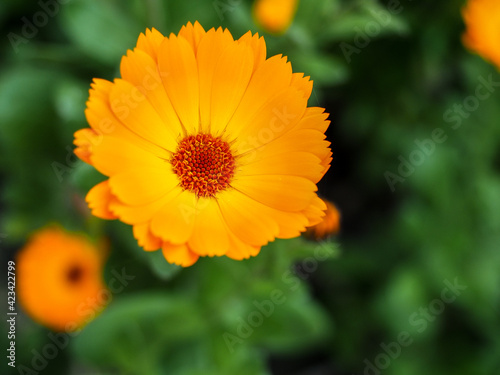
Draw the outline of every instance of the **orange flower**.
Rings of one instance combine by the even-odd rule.
[[[322,221],[314,226],[307,228],[306,235],[317,240],[323,239],[338,233],[340,229],[340,220],[341,216],[336,206],[328,200],[324,199],[327,208],[326,210],[326,214]]]
[[[467,29],[463,36],[463,42],[466,47],[477,53],[485,59],[493,63],[500,69],[500,2],[497,0],[469,0],[462,12],[464,21]]]
[[[279,34],[286,32],[293,20],[297,9],[298,1],[296,0],[256,0],[254,4],[254,16],[256,23],[269,32]]]
[[[34,233],[26,245],[17,255],[17,290],[20,302],[26,312],[39,323],[58,331],[70,331],[80,328],[105,306],[101,302],[103,293],[107,292],[102,279],[102,256],[87,238],[82,235],[69,233],[56,226],[45,228]]]
[[[172,34],[167,38],[154,29],[140,35],[135,49],[121,60],[121,78],[110,82],[99,79],[94,80],[87,105],[86,115],[91,128],[78,131],[75,135],[76,153],[110,178],[92,188],[86,198],[94,215],[108,219],[119,219],[133,226],[134,235],[145,250],[152,251],[161,248],[167,261],[184,266],[192,265],[201,256],[225,256],[241,259],[257,255],[262,246],[275,239],[296,237],[309,226],[320,221],[326,207],[316,193],[316,184],[328,170],[331,156],[324,133],[329,124],[323,108],[307,108],[307,101],[312,91],[312,82],[301,73],[292,73],[291,65],[280,55],[266,59],[266,46],[263,39],[249,32],[236,41],[228,30],[212,29],[207,32],[197,22],[183,27],[177,36]]]

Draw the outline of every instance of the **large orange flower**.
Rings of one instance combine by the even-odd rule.
[[[496,0],[469,0],[462,12],[467,29],[463,37],[463,41],[466,47],[477,53],[485,59],[493,63],[500,69],[500,1]]]
[[[166,259],[170,262],[185,266],[191,265],[201,256],[225,256],[241,259],[256,255],[262,246],[275,239],[296,237],[309,226],[319,222],[326,207],[316,193],[316,184],[328,169],[331,155],[324,133],[329,124],[323,108],[306,107],[313,83],[302,74],[292,72],[291,66],[281,54],[267,59],[264,39],[248,33],[235,41],[228,30],[212,29],[207,32],[197,22],[183,27],[177,35],[166,37],[154,29],[140,35],[135,49],[121,60],[121,78],[112,82],[94,79],[85,114],[92,129],[82,129],[75,133],[76,154],[110,178],[91,189],[86,198],[94,215],[109,219],[117,218],[133,226],[133,233],[142,247],[149,251],[161,248]]]
[[[43,229],[33,234],[26,245],[17,255],[17,290],[20,302],[26,312],[38,322],[55,330],[64,331],[71,331],[79,328],[86,323],[100,311],[104,308],[103,296],[106,297],[107,290],[103,283],[102,276],[103,257],[96,247],[84,236],[67,232],[56,226],[51,226]]]

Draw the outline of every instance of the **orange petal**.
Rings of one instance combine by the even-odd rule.
[[[313,81],[311,81],[309,76],[305,77],[303,73],[293,73],[292,75],[292,79],[291,86],[296,88],[303,93],[304,97],[308,100],[311,95],[313,87]]]
[[[116,199],[112,200],[109,205],[109,209],[124,222],[128,224],[139,224],[151,221],[154,215],[164,206],[177,196],[180,191],[173,189],[162,197],[150,203],[141,205],[128,205]]]
[[[197,203],[193,233],[188,242],[190,249],[198,255],[207,256],[217,256],[224,255],[229,249],[228,229],[216,200],[209,198],[199,198]]]
[[[109,210],[109,204],[113,197],[109,185],[109,179],[96,185],[87,193],[86,200],[93,215],[103,219],[114,219],[118,218]]]
[[[125,140],[111,137],[102,137],[102,141],[95,146],[91,159],[93,165],[102,173],[109,176],[124,172],[130,169],[153,168],[160,170],[168,170],[172,168],[169,163],[153,154]]]
[[[281,55],[277,55],[270,58],[263,63],[254,73],[242,99],[234,115],[228,124],[227,131],[232,137],[237,138],[242,130],[251,125],[253,120],[262,108],[274,97],[288,88],[292,78],[292,72],[291,65]]]
[[[165,38],[160,47],[158,58],[159,71],[160,71],[164,86],[170,100],[183,126],[189,134],[193,134],[198,130],[199,116],[199,91],[198,70],[196,60],[193,49],[187,40],[182,37],[177,37],[171,33],[170,38]]]
[[[275,209],[265,205],[235,190],[232,190],[221,194],[218,198],[219,204],[225,218],[226,222],[234,234],[250,245],[255,244],[263,245],[277,237],[278,238],[293,238],[299,236],[301,232],[305,230],[308,223],[307,219],[302,212],[288,212]]]
[[[237,40],[241,43],[244,43],[248,45],[252,48],[254,57],[254,71],[256,71],[266,59],[266,45],[265,41],[263,37],[259,37],[258,32],[252,36],[252,34],[250,30]]]
[[[113,85],[113,83],[107,80],[98,78],[94,78],[89,91],[90,97],[89,95],[89,99],[93,97],[102,101],[108,101],[110,92]]]
[[[146,29],[145,34],[141,33],[138,39],[137,48],[141,49],[152,57],[155,61],[157,60],[158,50],[161,43],[165,38],[159,31],[154,28],[150,29]]]
[[[140,137],[128,129],[117,119],[110,106],[109,100],[109,96],[114,84],[110,82],[102,80],[94,80],[85,112],[86,117],[91,127],[95,130],[97,134],[111,136],[125,139],[136,145],[161,157],[169,157],[170,154],[164,149]],[[98,143],[94,141],[94,146]]]
[[[153,218],[151,222],[151,229],[154,235],[158,236],[164,240],[177,245],[186,243],[192,235],[197,211],[197,200],[195,194],[185,191],[180,191],[180,193],[173,199],[162,207],[159,211]]]
[[[132,51],[128,51],[127,55],[122,58],[120,68],[122,77],[133,85],[142,92],[162,120],[165,127],[169,132],[171,138],[177,140],[184,132],[179,119],[166,93],[162,83],[162,79],[156,63],[151,57],[139,49]]]
[[[217,59],[213,56],[220,56],[223,52],[233,40],[232,36],[227,29],[223,31],[221,27],[218,30],[210,29],[203,38],[199,45],[197,55],[197,60],[199,76],[200,94],[200,122],[203,130],[209,132],[211,121],[212,88],[214,81],[214,75],[217,64]]]
[[[161,198],[166,194],[178,186],[179,181],[176,175],[171,172],[170,168],[166,165],[164,170],[156,168],[147,167],[132,169],[117,174],[110,177],[109,182],[112,192],[118,199],[126,204],[133,205],[144,205],[155,201]]]
[[[178,35],[181,36],[187,40],[196,54],[198,46],[202,37],[204,37],[206,33],[204,29],[197,20],[194,25],[189,21],[184,27],[183,25]]]
[[[266,244],[274,239],[279,231],[277,223],[262,211],[262,205],[236,190],[222,192],[216,197],[221,211],[227,225],[238,238],[248,244],[259,247]]]
[[[304,212],[304,213],[308,220],[308,226],[316,225],[316,224],[320,223],[325,215],[325,211],[327,207],[323,200],[316,196],[311,203],[311,204]]]
[[[261,147],[256,149],[251,149],[242,155],[240,155],[240,164],[243,165],[273,157],[284,153],[301,152],[305,151],[313,154],[321,160],[323,166],[323,161],[331,156],[331,150],[327,147],[331,144],[325,140],[325,134],[315,130],[309,129],[301,129],[288,132],[282,136],[277,138]]]
[[[92,164],[90,157],[92,153],[93,149],[93,145],[98,143],[102,135],[97,134],[93,129],[86,128],[76,131],[74,134],[75,139],[74,139],[73,143],[77,146],[74,152],[81,160],[89,164]]]
[[[231,184],[234,188],[261,203],[270,207],[285,211],[294,212],[303,210],[310,204],[315,195],[314,193],[317,189],[315,184],[309,180],[301,177],[293,176],[262,175],[260,176],[238,176]]]
[[[231,232],[230,231],[229,236],[230,244],[229,249],[225,255],[230,258],[236,260],[248,259],[250,257],[256,256],[260,252],[261,248],[260,246],[253,246],[240,240],[236,235]]]
[[[149,223],[143,223],[141,224],[137,224],[133,226],[133,231],[134,237],[138,240],[138,244],[146,251],[154,251],[160,248],[162,243],[161,240],[152,234],[149,228]]]
[[[316,183],[323,175],[324,167],[318,157],[308,152],[284,152],[277,155],[266,157],[257,156],[257,161],[241,166],[238,171],[238,176],[280,175],[290,175],[304,177]]]
[[[338,233],[340,228],[340,213],[335,205],[327,200],[324,200],[321,208],[324,212],[325,216],[317,222],[317,220],[313,221],[315,224],[307,229],[306,236],[319,240],[329,237],[330,235]]]
[[[177,144],[177,140],[172,137],[172,132],[169,131],[167,126],[143,93],[137,87],[122,79],[116,79],[110,93],[110,100],[113,112],[116,116],[127,128],[138,136],[153,144],[155,144],[166,150],[175,151]]]
[[[250,47],[244,44],[237,44],[233,43],[223,51],[217,61],[213,77],[213,84],[211,92],[211,133],[215,135],[220,135],[225,128],[229,120],[233,115],[242,99],[252,75],[253,67],[253,53]]]
[[[294,128],[297,123],[302,119],[307,106],[307,99],[303,97],[301,92],[293,88],[289,88],[278,96],[267,102],[255,115],[248,118],[248,122],[242,128],[238,136],[238,142],[245,140],[248,141],[253,137],[259,145],[264,145],[277,138]]]
[[[284,136],[292,129],[296,128],[296,124],[300,121],[306,108],[307,102],[299,91],[290,88],[284,91],[264,105],[258,112],[253,115],[241,120],[240,128],[231,130],[227,132],[227,136],[234,140],[232,145],[233,151],[236,155],[244,155],[250,153]]]
[[[324,133],[327,129],[330,123],[331,122],[326,120],[330,114],[326,113],[324,108],[316,107],[308,107],[300,121],[296,125],[296,127],[292,130],[307,129],[314,129]]]
[[[282,211],[275,209],[269,207],[266,214],[273,218],[278,224],[279,228],[279,232],[276,237],[284,239],[294,238],[298,236],[305,230],[308,223],[308,219],[306,217],[303,213],[298,213],[288,212]]]
[[[162,249],[163,254],[166,260],[170,263],[176,264],[184,267],[188,267],[194,264],[198,259],[199,255],[191,251],[186,244],[179,245],[175,245],[167,243],[164,243]]]

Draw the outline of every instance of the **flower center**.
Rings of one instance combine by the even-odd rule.
[[[67,271],[66,276],[67,280],[72,284],[76,284],[82,279],[83,275],[83,270],[80,266],[76,265],[74,265]]]
[[[235,162],[228,143],[209,134],[189,135],[179,143],[177,150],[171,159],[171,163],[174,171],[180,179],[180,184],[183,189],[194,193],[199,197],[213,197],[218,192],[226,189],[229,185],[234,174]]]

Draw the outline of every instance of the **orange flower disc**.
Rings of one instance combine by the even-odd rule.
[[[196,194],[197,197],[214,197],[216,193],[227,188],[234,174],[235,162],[229,146],[226,142],[209,134],[199,134],[189,136],[180,141],[178,148],[171,161],[174,171],[180,179],[180,185],[184,190],[188,190]]]
[[[206,30],[197,22],[183,27],[177,35],[164,36],[154,28],[139,36],[136,48],[123,57],[120,67],[122,77],[111,82],[100,79],[94,80],[85,112],[90,128],[75,132],[75,154],[109,178],[90,190],[86,198],[93,215],[106,219],[118,219],[133,226],[133,233],[140,246],[149,252],[161,249],[167,261],[189,267],[201,256],[226,256],[238,260],[257,255],[262,246],[275,239],[296,237],[308,227],[320,222],[326,206],[316,193],[316,185],[329,168],[331,152],[324,133],[329,124],[324,109],[306,106],[312,91],[312,81],[301,73],[293,73],[291,65],[281,54],[266,59],[266,45],[263,38],[248,32],[236,41],[227,29]]]

